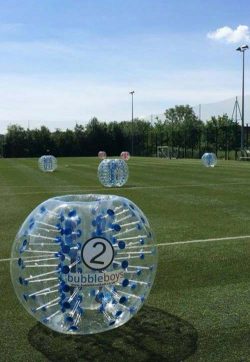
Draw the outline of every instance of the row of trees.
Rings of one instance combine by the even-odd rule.
[[[157,146],[164,145],[168,146],[173,149],[177,148],[181,157],[200,157],[201,153],[205,151],[212,151],[217,153],[219,150],[227,153],[232,150],[238,150],[240,143],[240,126],[238,125],[226,115],[213,117],[205,123],[198,119],[191,107],[187,105],[183,106],[181,105],[166,110],[164,121],[158,119],[153,123],[143,120],[135,119],[133,123],[131,121],[117,122],[101,122],[96,118],[91,119],[87,125],[83,125],[77,124],[73,130],[68,129],[65,131],[58,129],[52,133],[44,126],[39,129],[25,129],[18,125],[9,125],[6,135],[0,138],[0,146],[2,157],[36,157],[48,153],[58,156],[95,156],[101,149],[106,151],[108,155],[118,155],[121,151],[126,150],[131,151],[133,141],[134,148],[134,155],[143,156],[149,156],[156,155],[157,150]],[[248,132],[247,133],[246,145],[248,141]]]

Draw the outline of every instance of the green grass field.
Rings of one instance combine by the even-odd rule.
[[[249,162],[220,161],[215,169],[205,169],[198,160],[170,160],[151,158],[134,158],[129,161],[130,176],[127,185],[119,189],[105,189],[100,185],[96,175],[98,163],[98,158],[60,158],[58,170],[51,174],[44,174],[38,170],[37,159],[0,159],[1,220],[0,237],[0,259],[9,258],[12,243],[21,224],[34,207],[50,197],[66,194],[79,193],[102,193],[117,194],[133,200],[145,213],[156,236],[156,243],[167,243],[159,247],[159,263],[155,282],[150,294],[140,313],[124,326],[113,331],[98,335],[75,337],[61,335],[48,330],[27,314],[15,295],[10,279],[9,262],[0,261],[0,315],[1,319],[0,338],[0,361],[70,361],[74,360],[87,361],[143,361],[228,361],[250,361],[250,249],[250,238],[237,239],[236,237],[250,235],[250,166]],[[183,244],[167,245],[168,243],[182,241],[226,237],[234,237],[236,239]]]

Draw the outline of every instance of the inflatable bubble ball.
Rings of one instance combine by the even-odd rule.
[[[131,201],[123,197],[108,195],[68,195],[49,199],[36,207],[26,219],[18,232],[12,248],[11,261],[11,278],[16,293],[23,306],[33,317],[53,330],[63,333],[76,334],[89,334],[102,332],[121,326],[134,316],[142,306],[150,291],[154,280],[157,264],[157,251],[154,245],[153,235],[146,217],[140,209]]]
[[[38,161],[38,165],[41,171],[46,172],[54,172],[57,167],[57,160],[54,156],[50,155],[44,155],[40,157]]]
[[[127,179],[128,181],[129,172],[128,167],[126,163],[123,159],[107,159],[102,161],[99,165],[98,170],[98,177],[101,184],[106,187],[120,187],[127,183]]]
[[[215,154],[213,153],[204,153],[201,159],[204,166],[207,167],[214,167],[217,163],[217,158]]]
[[[128,161],[130,158],[130,153],[127,151],[123,151],[122,153],[121,151],[120,157],[126,161]]]
[[[105,159],[106,159],[107,155],[105,151],[99,151],[98,154],[98,158],[102,160]]]

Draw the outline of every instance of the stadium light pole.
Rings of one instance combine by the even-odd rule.
[[[133,128],[133,121],[134,117],[133,112],[133,98],[135,91],[132,91],[128,93],[131,94],[132,98],[132,119],[131,117],[132,125],[131,144],[131,156],[133,156],[134,141]]]
[[[249,48],[248,45],[243,45],[239,47],[235,50],[241,52],[243,56],[242,59],[242,103],[241,120],[241,149],[245,148],[244,147],[244,87],[245,69],[245,51]]]

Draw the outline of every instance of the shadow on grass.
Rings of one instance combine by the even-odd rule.
[[[107,332],[91,335],[85,335],[81,336],[60,334],[51,330],[39,323],[34,326],[29,332],[28,338],[31,345],[43,354],[51,361],[57,361],[64,362],[73,360],[103,362],[110,361],[123,362],[138,361],[149,362],[153,361],[178,362],[182,361],[191,355],[196,351],[198,335],[193,326],[187,322],[163,311],[149,306],[144,306],[141,311],[125,325]]]

